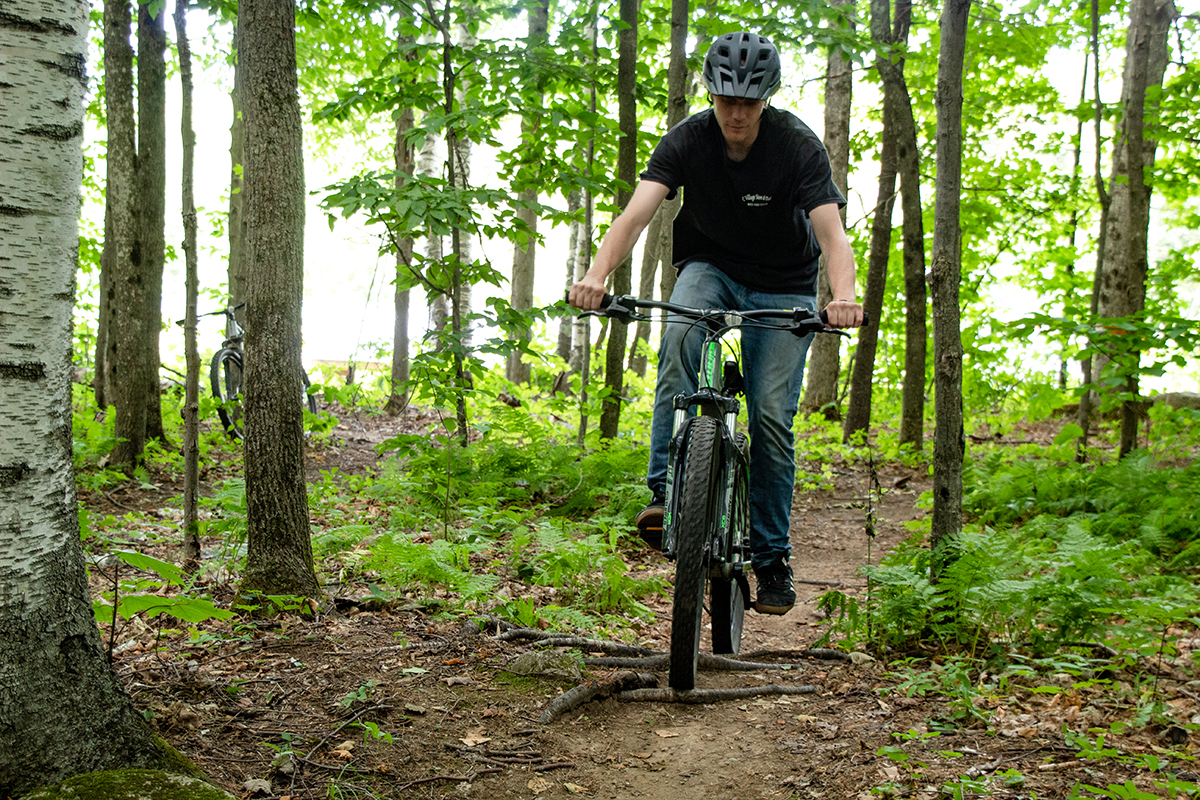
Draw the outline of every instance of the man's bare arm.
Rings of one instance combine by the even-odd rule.
[[[666,185],[644,180],[637,184],[632,197],[625,209],[613,222],[603,240],[592,265],[585,276],[573,285],[569,293],[569,301],[573,306],[586,310],[597,310],[605,293],[605,280],[632,252],[637,240],[670,191]]]
[[[856,327],[862,325],[863,315],[862,306],[856,300],[856,271],[853,251],[846,235],[836,204],[831,203],[814,208],[809,214],[817,240],[827,260],[827,268],[834,299],[826,306],[830,325],[834,327]]]

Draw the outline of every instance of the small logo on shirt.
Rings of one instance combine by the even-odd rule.
[[[756,194],[745,194],[742,199],[745,204],[749,207],[758,207],[765,206],[772,200],[771,196]]]

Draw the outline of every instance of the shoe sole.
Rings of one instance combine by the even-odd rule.
[[[658,550],[662,550],[663,534],[663,524],[664,512],[662,508],[643,510],[635,519],[639,536],[646,544]]]
[[[764,605],[756,601],[753,608],[760,614],[779,615],[783,615],[787,613],[794,607],[794,603],[786,606],[772,606]]]

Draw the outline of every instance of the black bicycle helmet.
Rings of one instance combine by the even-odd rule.
[[[742,31],[727,34],[716,39],[710,47],[704,61],[703,78],[710,95],[718,96],[741,97],[752,99],[765,99],[775,92],[781,82],[781,60],[777,49],[769,40],[756,34]]]

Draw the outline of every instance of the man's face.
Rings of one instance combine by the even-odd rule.
[[[765,101],[734,97],[714,96],[712,100],[717,121],[727,145],[748,147],[756,138]]]

